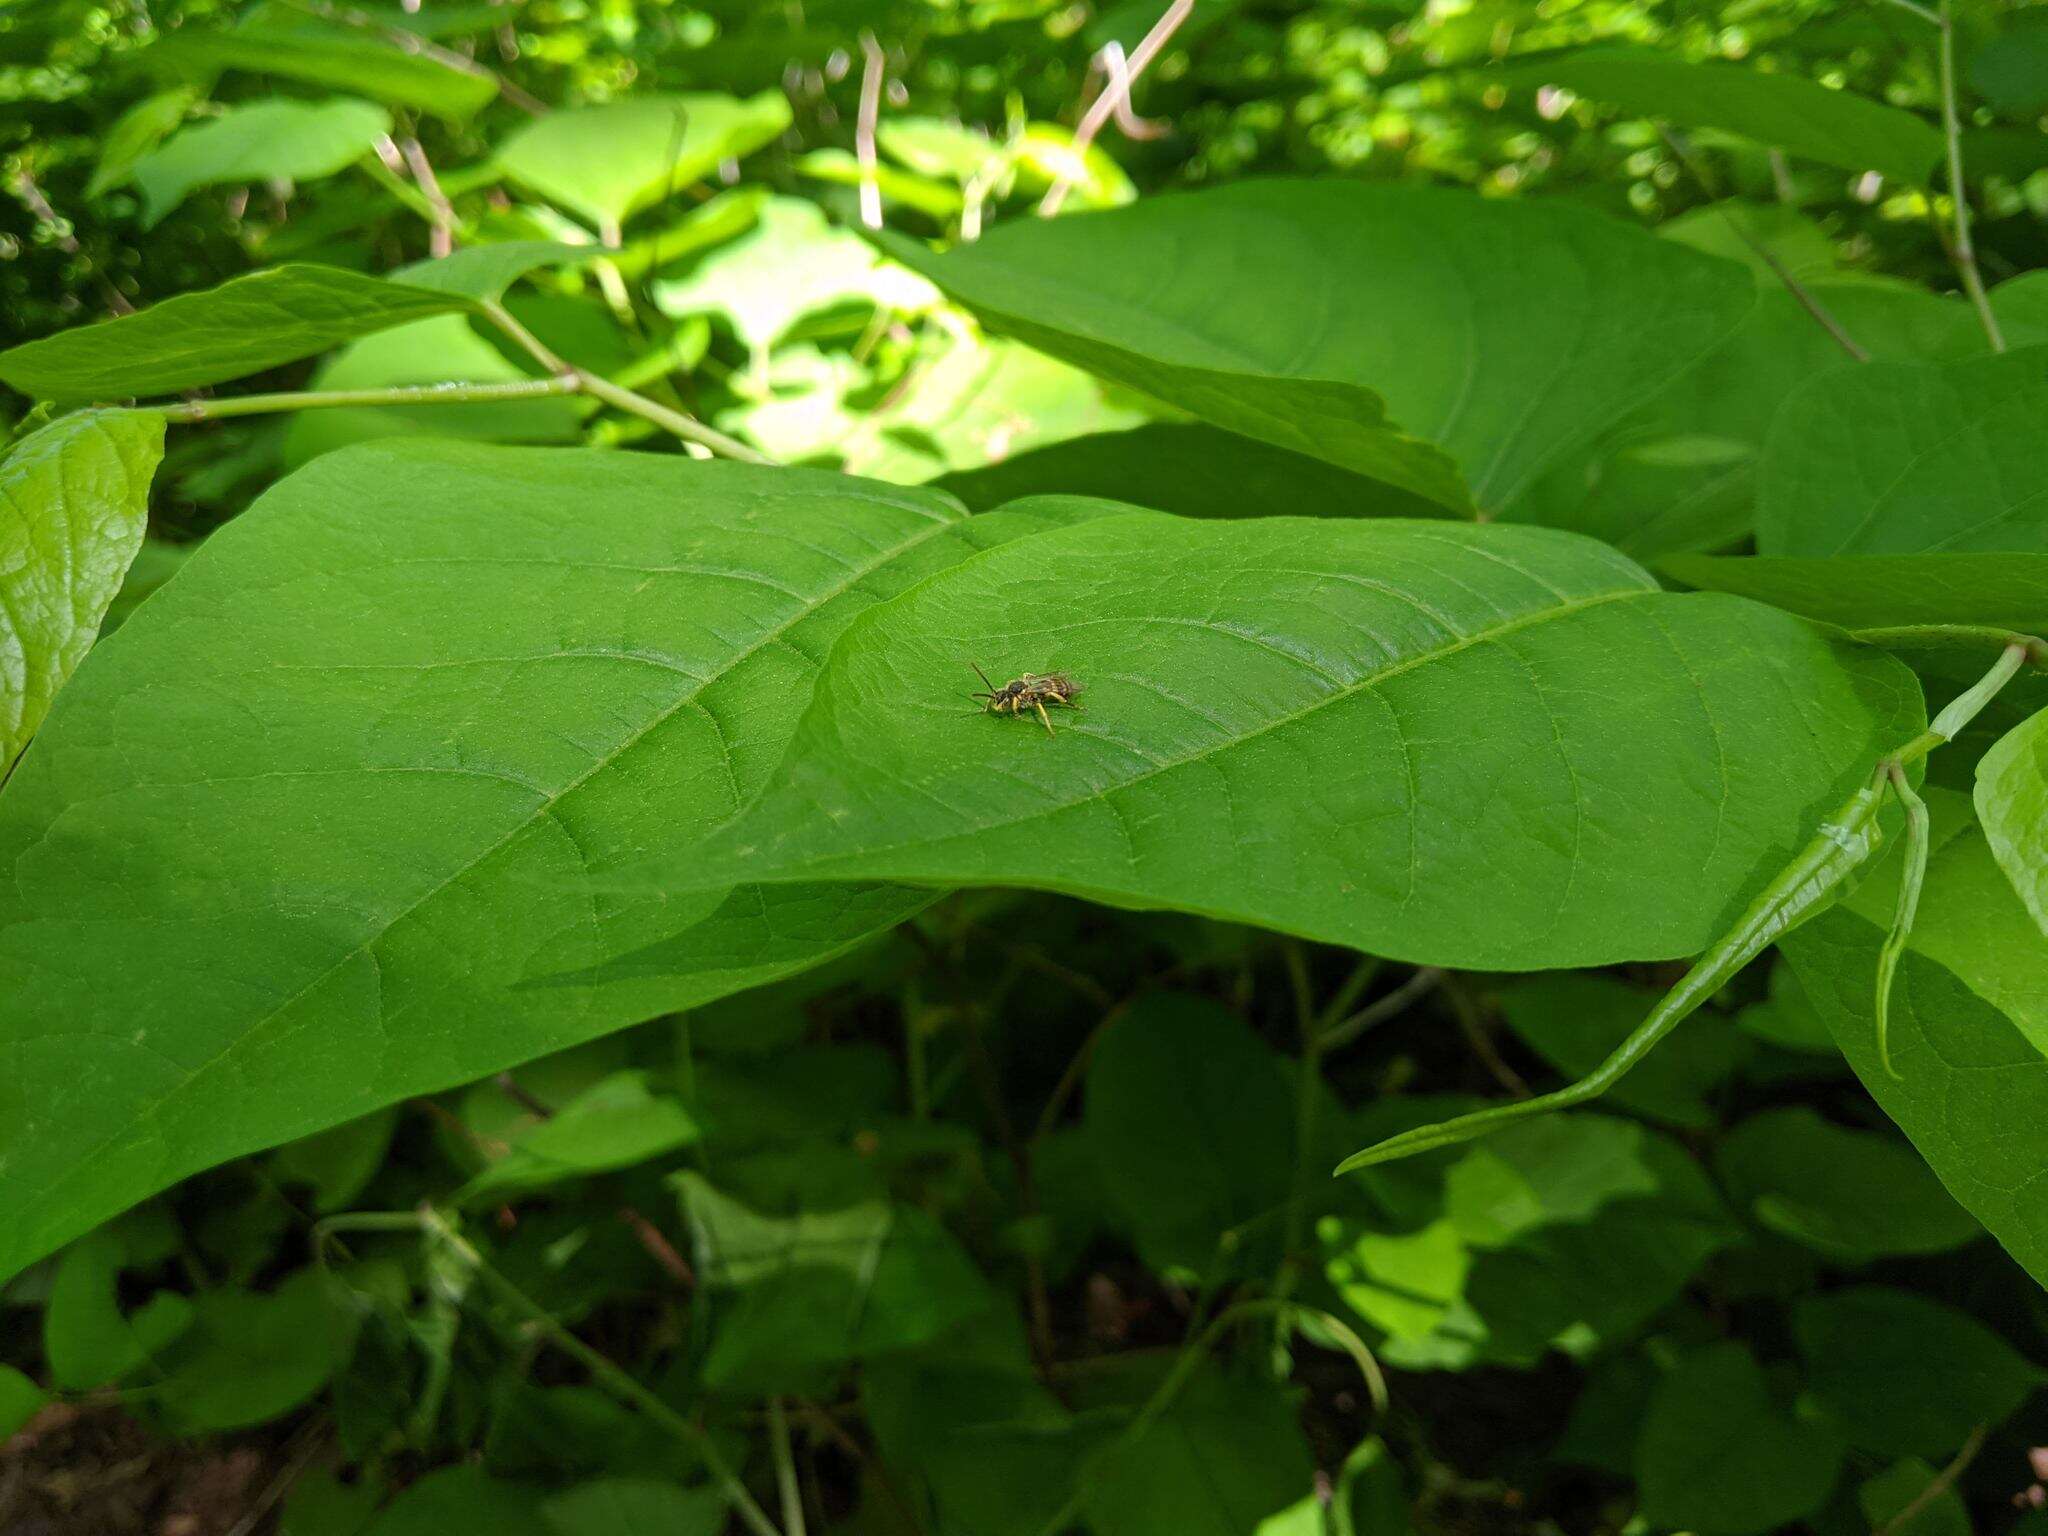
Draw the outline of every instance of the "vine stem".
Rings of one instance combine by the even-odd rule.
[[[768,1409],[771,1444],[786,1536],[807,1536],[801,1489],[792,1449],[788,1421],[782,1398],[770,1398]]]
[[[154,407],[169,421],[187,423],[300,410],[344,407],[503,402],[576,394],[583,388],[580,380],[572,375],[557,375],[548,379],[489,383],[456,383],[349,390],[280,392],[221,399],[197,400]]]
[[[1955,67],[1955,31],[1952,0],[1942,0],[1935,19],[1939,29],[1939,70],[1943,124],[1954,236],[1953,255],[1961,280],[1994,351],[2005,352],[2006,344],[1986,292],[1979,269],[1971,229],[1961,149],[1961,130]]]
[[[550,1343],[582,1364],[606,1391],[633,1407],[692,1448],[724,1492],[745,1525],[757,1536],[785,1536],[755,1500],[710,1435],[598,1351],[590,1347],[485,1260],[480,1252],[437,1211],[427,1206],[413,1220],[417,1226],[456,1257],[506,1304],[537,1328]]]

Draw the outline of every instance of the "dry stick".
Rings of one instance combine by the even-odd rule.
[[[436,213],[436,220],[430,236],[430,255],[439,258],[452,254],[458,220],[452,204],[445,194],[417,137],[408,134],[398,145],[405,163],[418,187]]]
[[[1954,258],[1961,280],[1995,352],[2007,350],[1999,323],[1989,303],[1978,266],[1971,228],[1961,149],[1961,130],[1955,73],[1955,38],[1951,0],[1942,0],[1936,21],[1939,27],[1939,72],[1954,234]]]
[[[1136,81],[1193,11],[1194,0],[1173,0],[1131,54],[1126,66],[1088,107],[1076,129],[1072,146],[1072,159],[1046,194],[1038,210],[1042,217],[1057,214],[1073,184],[1076,171],[1084,164],[1086,152],[1103,126],[1122,109],[1129,110],[1129,98]]]
[[[1977,1425],[1953,1459],[1916,1495],[1873,1532],[1873,1536],[1895,1536],[1930,1504],[1950,1489],[1975,1458],[1987,1437],[1987,1425]]]
[[[886,54],[871,31],[863,30],[860,35],[864,61],[855,136],[856,154],[859,166],[859,216],[866,227],[879,230],[883,223],[877,164],[876,133],[881,95],[886,71]]]
[[[1869,362],[1872,355],[1851,337],[1841,324],[1811,292],[1792,275],[1775,253],[1753,235],[1723,206],[1719,211],[1731,230],[1766,266],[1801,306],[1854,361]],[[1713,177],[1691,154],[1681,137],[1667,126],[1659,124],[1657,129],[1667,145],[1708,195],[1718,201],[1722,195]]]

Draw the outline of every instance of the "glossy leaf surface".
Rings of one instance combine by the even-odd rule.
[[[1547,530],[1379,520],[1206,522],[1139,516],[1106,518],[962,565],[865,618],[835,650],[791,752],[761,799],[699,851],[597,877],[693,889],[737,879],[871,878],[1041,886],[1135,907],[1165,906],[1230,917],[1417,961],[1506,969],[1686,955],[1703,948],[1880,755],[1917,730],[1916,688],[1896,661],[1829,642],[1794,618],[1737,600],[1665,595],[1627,560],[1589,541]],[[985,716],[963,695],[973,660],[997,680],[1061,669],[1081,684],[1083,711],[1060,711],[1054,737],[1034,717]]]
[[[150,484],[163,448],[163,418],[150,412],[90,411],[66,416],[22,440],[0,463],[0,777],[6,772],[41,723],[57,694],[91,647],[143,539]]]

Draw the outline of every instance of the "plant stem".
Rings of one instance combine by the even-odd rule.
[[[1955,30],[1951,0],[1942,0],[1936,20],[1939,27],[1939,66],[1942,112],[1954,235],[1954,258],[1961,280],[1994,351],[2004,352],[2006,344],[1982,282],[1972,237],[1961,149],[1961,131],[1955,68]]]
[[[1399,986],[1347,1018],[1325,1030],[1322,1046],[1326,1054],[1346,1046],[1377,1025],[1397,1016],[1441,984],[1444,978],[1443,969],[1431,965],[1419,968]]]
[[[593,373],[565,362],[495,300],[486,300],[482,306],[484,316],[551,373],[567,373],[576,379],[581,390],[614,407],[641,417],[686,442],[693,443],[721,456],[762,466],[773,466],[775,461],[744,444],[684,414],[661,405]]]
[[[597,1384],[690,1446],[728,1497],[744,1524],[758,1536],[784,1536],[748,1491],[711,1436],[598,1351],[591,1348],[486,1261],[480,1252],[436,1210],[425,1208],[417,1220],[430,1237],[446,1246],[510,1307],[538,1329],[550,1343],[582,1364]]]
[[[559,376],[547,379],[489,383],[457,383],[350,390],[265,393],[234,398],[190,401],[155,407],[168,421],[188,423],[297,410],[361,406],[479,403],[523,400],[578,393],[581,385],[575,376]]]
[[[2026,649],[2028,662],[2036,666],[2048,666],[2048,640],[1994,626],[1982,625],[1914,625],[1850,630],[1852,637],[1861,642],[1889,649],[1959,649],[1972,650],[2020,645]]]
[[[2010,681],[2030,658],[2032,647],[2028,641],[2016,639],[2007,645],[1985,676],[1941,710],[1922,734],[1890,756],[1879,770],[1882,775],[1888,763],[1906,767],[1936,748],[1953,741]]]
[[[1974,1428],[1950,1462],[1935,1475],[1923,1489],[1876,1529],[1872,1536],[1897,1536],[1931,1503],[1949,1490],[1974,1460],[1987,1438],[1988,1427],[1981,1424]]]
[[[1766,266],[1800,305],[1855,362],[1870,362],[1871,354],[1855,340],[1813,293],[1796,279],[1775,254],[1723,205],[1718,211],[1730,229]],[[1684,139],[1674,130],[1660,124],[1658,130],[1666,145],[1707,194],[1718,202],[1723,195],[1711,174],[1691,153]]]
[[[1300,1039],[1300,1059],[1297,1072],[1295,1160],[1282,1233],[1280,1268],[1274,1290],[1284,1298],[1291,1290],[1297,1274],[1297,1253],[1303,1238],[1309,1204],[1309,1181],[1320,1103],[1322,1047],[1321,1018],[1314,1006],[1306,960],[1299,942],[1287,941],[1283,949],[1292,987]]]
[[[1895,1080],[1903,1080],[1892,1062],[1889,1046],[1889,1005],[1896,969],[1914,925],[1928,863],[1931,819],[1925,803],[1910,784],[1903,767],[1894,761],[1887,764],[1888,777],[1894,793],[1906,815],[1905,861],[1894,919],[1884,941],[1877,966],[1874,1017],[1877,1052],[1881,1068]]]
[[[786,1536],[807,1536],[800,1484],[791,1445],[788,1423],[782,1398],[770,1398],[768,1409],[771,1445]]]

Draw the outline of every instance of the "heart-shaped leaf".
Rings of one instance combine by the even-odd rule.
[[[1148,392],[1218,425],[1374,477],[1454,509],[1504,507],[1544,465],[1673,378],[1728,334],[1754,302],[1754,284],[1742,268],[1577,207],[1481,200],[1456,192],[1361,183],[1271,181],[1147,199],[1127,208],[1052,220],[1009,223],[937,257],[901,238],[886,246],[992,325],[1103,376]]]
[[[855,623],[832,655],[789,755],[763,797],[698,851],[597,877],[691,888],[749,880],[875,879],[1040,886],[1134,907],[1171,907],[1250,922],[1419,962],[1506,970],[1684,956],[1702,950],[1878,758],[1918,731],[1918,689],[1900,664],[1741,599],[1664,594],[1632,563],[1593,541],[1549,530],[1387,520],[1207,522],[1144,515],[1100,519],[959,565]],[[1085,710],[1059,712],[1055,737],[1033,715],[985,717],[960,693],[971,661],[1000,683],[1027,673],[1070,672]]]
[[[0,1150],[0,1275],[188,1172],[813,963],[917,909],[928,895],[871,886],[745,888],[674,900],[597,900],[575,887],[586,861],[690,846],[752,796],[780,756],[827,648],[856,612],[972,551],[1091,511],[1085,504],[969,519],[944,497],[818,474],[627,454],[408,442],[323,455],[214,537],[75,677],[0,803]]]

